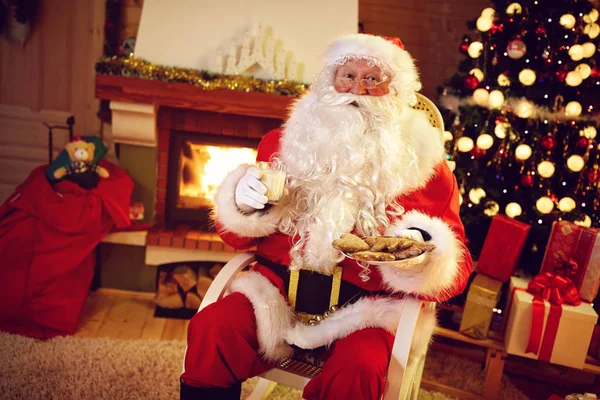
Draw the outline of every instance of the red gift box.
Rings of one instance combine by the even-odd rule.
[[[493,219],[477,263],[477,270],[482,273],[488,276],[506,283],[513,273],[522,251],[525,242],[531,226],[503,215],[497,215]]]
[[[567,221],[558,221],[553,223],[552,229],[540,272],[549,272],[568,277],[573,281],[579,292],[580,298],[592,302],[598,293],[600,282],[600,230],[580,226]]]

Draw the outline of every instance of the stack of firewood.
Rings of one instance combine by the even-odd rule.
[[[183,265],[175,267],[172,271],[160,270],[159,273],[157,293],[155,299],[155,304],[160,307],[174,309],[184,308],[191,309],[198,309],[202,299],[206,294],[215,277],[224,266],[218,263],[211,266],[201,266],[196,269],[188,265]]]

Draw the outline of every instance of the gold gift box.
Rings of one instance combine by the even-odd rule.
[[[459,331],[464,334],[477,339],[483,339],[487,337],[488,332],[493,314],[493,310],[496,306],[500,296],[501,288],[503,284],[501,281],[491,278],[481,274],[477,274],[470,286],[465,304],[460,326]]]

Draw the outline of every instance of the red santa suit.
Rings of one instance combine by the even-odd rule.
[[[408,53],[383,38],[364,35],[352,35],[334,42],[327,52],[326,67],[305,96],[296,103],[284,127],[267,133],[259,145],[257,161],[282,160],[299,182],[285,201],[264,211],[244,214],[235,203],[235,188],[250,166],[242,164],[225,178],[216,196],[215,220],[219,234],[226,243],[241,250],[256,246],[257,262],[250,271],[236,278],[230,288],[231,294],[197,314],[190,323],[185,369],[182,379],[182,398],[193,398],[195,387],[216,390],[215,398],[225,398],[218,388],[226,388],[269,369],[279,360],[293,354],[291,344],[307,349],[329,346],[330,352],[321,373],[308,384],[304,392],[305,399],[346,398],[376,399],[381,395],[396,328],[402,311],[402,296],[411,295],[428,301],[443,302],[463,291],[472,269],[472,262],[464,244],[464,230],[459,217],[459,194],[455,178],[445,162],[440,132],[430,125],[425,114],[410,107],[420,86],[413,62]],[[377,125],[384,117],[378,116],[364,134],[379,137],[372,142],[362,133],[348,133],[348,154],[334,140],[351,120],[361,125],[366,118],[360,107],[369,107],[371,99],[343,97],[343,104],[331,91],[332,71],[353,57],[367,59],[391,74],[392,106],[391,122],[384,130]],[[367,270],[349,258],[342,258],[331,245],[332,240],[347,232],[392,235],[406,229],[418,229],[436,248],[419,264],[407,269],[372,267]],[[340,309],[316,326],[299,323],[287,299],[289,281],[281,270],[300,266],[324,275],[330,274],[336,266],[342,266],[342,287],[360,295],[340,304]],[[435,313],[427,311],[421,313],[412,352],[425,352],[435,326]],[[316,209],[315,217],[299,223],[298,210],[303,208],[311,212]],[[311,163],[315,155],[304,151],[304,147],[315,148],[323,157]],[[294,223],[304,226],[304,231],[293,230]],[[354,162],[359,166],[356,176],[352,175]],[[329,153],[339,154],[339,158],[329,157]],[[371,155],[365,158],[358,156],[364,152]],[[329,298],[329,291],[318,295]],[[299,199],[303,206],[292,204]],[[314,175],[324,177],[310,181]],[[298,289],[302,291],[302,274]]]

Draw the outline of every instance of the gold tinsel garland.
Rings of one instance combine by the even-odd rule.
[[[95,68],[97,74],[130,77],[153,80],[191,84],[205,90],[236,90],[248,92],[258,92],[291,96],[299,96],[306,92],[307,88],[305,84],[284,80],[263,80],[248,76],[234,75],[224,75],[212,74],[205,71],[192,69],[164,66],[131,56],[127,57],[120,57],[115,56],[105,58],[97,62]]]

